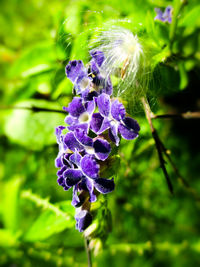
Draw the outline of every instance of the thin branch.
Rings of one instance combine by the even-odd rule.
[[[87,256],[88,262],[88,267],[92,267],[92,266],[91,251],[89,247],[89,239],[88,241],[87,237],[84,237],[85,244],[85,248]]]
[[[172,167],[174,171],[175,172],[177,177],[183,186],[188,192],[192,194],[194,198],[198,201],[200,201],[200,197],[195,189],[191,187],[190,186],[187,181],[183,178],[176,166],[172,159],[171,158],[169,154],[169,152],[165,147],[163,143],[161,142],[160,144],[162,148],[162,150]]]
[[[153,125],[152,120],[151,118],[154,116],[151,110],[148,102],[146,98],[144,97],[141,98],[141,99],[144,109],[145,113],[148,123],[149,123],[153,138],[154,138],[155,143],[158,154],[159,159],[160,163],[160,166],[163,172],[169,189],[172,194],[173,194],[173,187],[168,174],[167,170],[165,166],[165,162],[166,163],[163,157],[162,150],[161,142],[159,137],[156,131],[156,130]]]
[[[12,106],[0,106],[0,110],[16,109],[21,110],[26,110],[34,112],[50,112],[61,113],[66,114],[66,111],[62,110],[53,109],[47,108],[42,108],[34,106],[28,107]]]
[[[152,114],[151,118],[154,119],[200,119],[200,112],[196,111],[198,112],[189,112],[178,114],[168,114],[156,115]]]

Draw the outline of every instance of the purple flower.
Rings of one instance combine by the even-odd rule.
[[[86,153],[93,155],[99,160],[101,160],[103,161],[107,159],[111,151],[111,147],[108,141],[100,137],[97,137],[93,139],[87,136],[84,130],[82,129],[76,129],[74,133],[76,138],[79,142],[84,148]]]
[[[90,202],[92,202],[96,201],[96,196],[94,190],[94,188],[101,193],[105,194],[110,192],[114,190],[114,183],[113,179],[109,180],[104,178],[100,178],[99,175],[100,166],[92,155],[87,154],[82,157],[78,152],[76,152],[70,156],[69,160],[75,164],[76,164],[76,168],[68,168],[65,172],[64,170],[63,177],[64,177],[66,186],[70,187],[75,186],[74,188],[73,195],[73,200],[72,202],[74,206],[78,205],[80,201],[78,197],[78,192],[82,191],[80,190],[85,190],[89,192],[90,198]]]
[[[68,65],[66,67],[66,73],[67,77],[71,80],[74,85],[76,93],[78,94],[82,94],[85,90],[89,90],[92,78],[88,77],[87,69],[84,66],[83,62],[80,60],[72,60],[74,61],[69,61]]]
[[[83,102],[82,98],[78,97],[74,97],[72,101],[68,106],[66,109],[66,107],[62,108],[68,112],[69,112],[69,115],[66,117],[65,122],[70,125],[67,128],[72,131],[76,129],[84,129],[87,133],[89,130],[90,124],[92,117],[92,115],[95,109],[95,101],[93,100],[90,101],[85,103]]]
[[[173,8],[171,6],[167,6],[169,7],[166,7],[165,11],[163,13],[160,8],[155,8],[155,12],[157,13],[156,18],[155,16],[154,20],[159,20],[163,22],[166,22],[171,23],[172,21],[172,12]]]
[[[74,97],[69,106],[62,108],[69,113],[64,120],[68,125],[67,127],[61,126],[57,127],[55,132],[59,148],[59,152],[54,164],[59,168],[57,175],[57,182],[65,190],[73,188],[72,204],[76,209],[76,228],[81,232],[85,230],[91,223],[92,219],[90,212],[90,202],[95,202],[99,193],[106,194],[114,190],[114,179],[108,179],[100,177],[102,169],[101,168],[106,166],[108,158],[111,152],[111,146],[109,142],[109,138],[118,146],[120,141],[119,134],[125,139],[130,140],[136,138],[140,129],[138,123],[133,119],[126,116],[126,111],[122,103],[115,99],[111,99],[113,88],[110,78],[102,72],[105,57],[103,52],[96,50],[90,50],[91,60],[86,68],[81,60],[76,60],[70,61],[66,68],[66,75],[72,81],[76,93],[80,97]],[[67,128],[68,133],[62,132]],[[109,136],[104,132],[108,130]]]
[[[75,217],[76,223],[76,229],[80,231],[78,232],[82,232],[91,224],[92,220],[92,215],[86,210],[77,210]]]
[[[103,92],[108,94],[111,95],[113,90],[112,85],[110,78],[105,79],[102,75],[100,68],[105,58],[103,52],[99,51],[91,51],[90,53],[92,57],[92,58],[87,69],[81,60],[76,60],[70,61],[66,67],[66,73],[67,77],[71,80],[74,85],[75,92],[82,97],[86,101],[90,100],[94,97],[92,96],[97,96]]]
[[[126,112],[124,107],[122,103],[121,103],[117,100],[111,101],[109,95],[102,93],[97,99],[97,104],[99,111],[99,116],[95,115],[96,117],[97,118],[93,117],[94,122],[91,123],[93,130],[95,129],[97,134],[101,134],[102,133],[106,130],[108,129],[111,140],[118,146],[120,140],[118,134],[121,134],[122,137],[127,140],[135,139],[138,135],[140,128],[136,120],[133,119],[125,116]]]

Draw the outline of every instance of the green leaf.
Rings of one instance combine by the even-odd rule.
[[[41,150],[44,146],[55,144],[56,140],[54,132],[56,127],[64,122],[64,115],[60,113],[50,112],[33,112],[29,110],[13,110],[11,114],[7,118],[4,129],[4,131],[8,138],[17,143],[26,147],[27,147],[31,150]],[[29,101],[24,101],[17,104],[17,106],[26,107],[35,107],[62,110],[58,104],[52,102],[48,102],[43,100],[27,100]]]
[[[18,245],[18,240],[17,242],[18,235],[14,234],[10,231],[6,229],[0,229],[0,247],[13,247],[17,245]]]
[[[19,77],[26,78],[30,76],[38,74],[42,72],[51,70],[53,68],[53,64],[56,60],[56,54],[54,45],[55,44],[46,42],[44,43],[40,43],[33,46],[29,47],[23,51],[23,52],[15,62],[9,71],[10,76],[15,77]]]
[[[188,84],[188,77],[187,72],[186,70],[183,62],[180,62],[178,66],[179,66],[180,82],[180,89],[182,90],[186,88]]]
[[[179,26],[192,27],[196,27],[194,26],[200,27],[200,5],[196,6],[191,10],[188,11],[181,21],[180,20]]]
[[[53,235],[63,231],[65,229],[74,227],[74,223],[75,223],[73,216],[74,214],[74,210],[72,206],[70,201],[63,203],[62,201],[60,205],[65,206],[65,210],[68,212],[63,212],[61,209],[59,213],[56,213],[52,210],[47,210],[42,213],[29,229],[24,238],[25,238],[26,241],[31,241],[31,242],[44,240]],[[50,204],[53,206],[58,209],[56,205]]]
[[[5,227],[13,231],[16,231],[18,226],[19,202],[19,192],[20,186],[22,182],[22,179],[18,177],[15,177],[4,184],[3,189],[3,199],[2,212],[3,220]]]

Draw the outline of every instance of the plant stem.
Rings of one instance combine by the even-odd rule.
[[[141,99],[146,117],[150,127],[155,143],[158,154],[159,159],[160,163],[160,166],[163,172],[166,179],[167,184],[169,189],[172,195],[173,193],[173,187],[168,174],[167,170],[165,166],[165,161],[163,157],[162,150],[162,143],[158,135],[156,130],[153,125],[152,120],[152,118],[154,115],[151,110],[148,102],[146,98],[147,97],[142,97]]]
[[[92,264],[91,251],[89,247],[89,241],[86,236],[85,238],[84,236],[85,244],[85,248],[87,256],[88,262],[88,267],[92,267]]]
[[[196,111],[197,112],[189,112],[178,114],[170,114],[154,115],[152,117],[152,119],[200,119],[200,112]]]
[[[24,110],[28,110],[34,112],[53,112],[66,114],[66,111],[62,110],[53,109],[47,108],[42,108],[34,106],[28,107],[12,106],[1,106],[0,109],[1,110],[13,109]]]

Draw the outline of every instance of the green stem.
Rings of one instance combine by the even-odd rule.
[[[85,244],[85,248],[87,256],[88,262],[88,267],[92,267],[92,264],[91,251],[89,247],[89,241],[86,236],[85,238],[84,236]]]
[[[173,13],[172,22],[170,26],[169,38],[170,40],[170,51],[172,48],[172,46],[175,38],[176,30],[178,22],[178,16],[180,12],[183,7],[187,2],[186,0],[175,0],[174,3]]]

